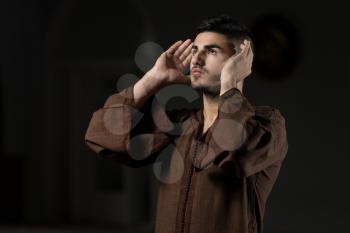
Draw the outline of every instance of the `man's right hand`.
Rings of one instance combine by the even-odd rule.
[[[178,84],[190,84],[190,78],[186,77],[183,73],[185,69],[189,66],[191,59],[191,51],[192,43],[190,39],[183,42],[180,40],[173,44],[169,49],[162,53],[151,70],[147,72],[147,75],[159,81],[161,85]]]
[[[148,98],[161,88],[170,84],[185,84],[190,85],[191,81],[189,77],[186,77],[183,73],[185,69],[189,66],[192,57],[191,51],[192,43],[190,39],[187,39],[185,42],[179,41],[173,44],[170,48],[160,55],[152,69],[147,72],[134,86],[133,92],[135,104],[137,108],[141,108]]]

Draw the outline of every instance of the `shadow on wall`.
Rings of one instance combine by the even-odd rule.
[[[300,41],[298,33],[293,24],[286,18],[280,15],[266,15],[257,19],[253,24],[251,29],[254,43],[255,41],[254,53],[255,51],[253,70],[257,72],[261,77],[269,81],[277,81],[290,76],[298,63],[300,56]]]

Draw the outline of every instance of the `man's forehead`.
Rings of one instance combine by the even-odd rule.
[[[203,46],[216,44],[222,46],[231,46],[233,45],[232,41],[228,39],[225,35],[219,33],[213,32],[202,32],[197,35],[193,43],[193,45],[198,46]]]

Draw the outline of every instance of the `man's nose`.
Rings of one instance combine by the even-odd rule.
[[[205,56],[203,52],[204,51],[199,51],[193,55],[192,56],[192,64],[194,65],[203,66],[205,63]]]

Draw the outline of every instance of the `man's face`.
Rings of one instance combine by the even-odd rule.
[[[213,32],[202,32],[197,35],[193,43],[192,50],[192,56],[190,65],[191,73],[191,86],[196,89],[200,90],[208,94],[217,96],[220,92],[220,79],[221,71],[227,59],[235,53],[234,44],[224,35],[219,33]]]

